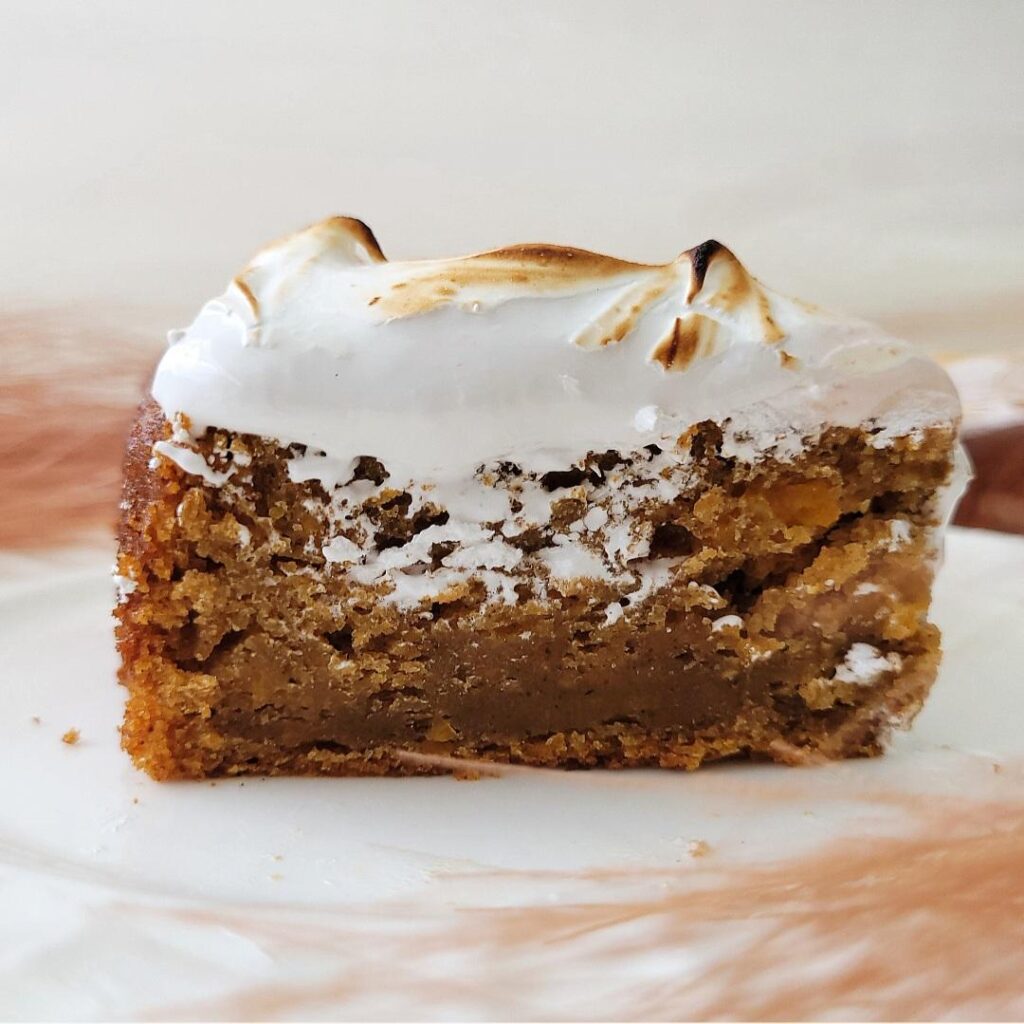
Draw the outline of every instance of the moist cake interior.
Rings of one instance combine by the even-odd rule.
[[[288,462],[316,453],[245,434],[210,429],[192,444],[218,479],[216,487],[152,452],[175,429],[153,403],[141,415],[129,444],[118,572],[134,582],[118,609],[122,680],[130,692],[123,743],[140,767],[160,779],[243,773],[383,774],[439,770],[402,752],[535,765],[696,767],[703,761],[743,755],[794,761],[816,752],[829,756],[874,755],[889,724],[913,718],[935,676],[939,633],[927,620],[934,559],[935,493],[950,477],[953,428],[938,426],[880,441],[874,428],[831,427],[793,454],[748,463],[723,456],[721,427],[707,420],[680,437],[674,462],[656,446],[598,453],[539,476],[509,462],[479,468],[478,481],[510,495],[513,512],[529,492],[550,501],[550,519],[523,531],[497,520],[486,524],[519,558],[515,571],[460,561],[458,540],[426,543],[448,520],[446,508],[389,485],[388,467],[368,451],[339,490],[288,476]],[[357,553],[417,553],[400,571],[407,590],[399,601],[324,554],[337,545]],[[567,541],[600,559],[614,534],[626,573],[597,578],[558,575],[558,556]],[[417,599],[417,578],[435,583]]]

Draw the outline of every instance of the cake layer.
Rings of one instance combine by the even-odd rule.
[[[289,468],[309,452],[220,430],[191,441],[153,406],[136,430],[131,449],[120,571],[135,587],[120,607],[124,681],[131,690],[124,743],[139,763],[157,777],[194,777],[225,772],[321,771],[335,773],[424,770],[402,758],[408,751],[539,764],[696,766],[701,760],[743,753],[788,758],[817,749],[833,754],[873,753],[885,727],[916,712],[935,672],[939,637],[926,618],[934,554],[935,494],[950,476],[953,435],[946,427],[878,444],[872,431],[832,427],[793,459],[745,462],[725,454],[721,426],[706,422],[689,431],[671,463],[647,448],[595,454],[537,477],[511,465],[482,469],[476,483],[495,497],[486,533],[443,529],[452,521],[445,506],[391,486],[388,466],[367,455],[351,478],[328,487]]]

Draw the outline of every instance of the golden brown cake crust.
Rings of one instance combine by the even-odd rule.
[[[293,484],[284,469],[289,452],[261,438],[211,431],[196,444],[212,466],[234,469],[229,486],[209,486],[153,453],[153,444],[172,433],[157,406],[145,405],[127,444],[118,572],[135,584],[117,610],[122,682],[129,691],[122,742],[137,764],[156,778],[197,778],[224,773],[408,774],[445,768],[409,754],[557,767],[656,765],[689,769],[722,757],[761,756],[794,763],[815,756],[874,755],[890,722],[911,719],[927,693],[938,663],[938,631],[926,621],[930,593],[932,496],[949,472],[952,433],[939,429],[876,450],[867,432],[833,429],[793,462],[740,466],[721,456],[719,429],[703,423],[682,439],[696,474],[673,501],[649,502],[635,511],[653,537],[650,555],[683,565],[676,582],[634,602],[612,584],[595,580],[529,594],[513,604],[491,604],[471,579],[419,609],[401,610],[321,556],[330,532],[329,497],[317,483]],[[383,485],[371,508],[378,546],[406,544],[437,511],[416,512]],[[566,490],[547,533],[521,539],[522,545],[542,547],[587,510],[587,466],[551,483]],[[868,645],[892,664],[865,683],[835,669],[853,644]],[[743,626],[715,627],[716,620],[736,614]],[[615,602],[623,612],[614,620],[606,611]]]

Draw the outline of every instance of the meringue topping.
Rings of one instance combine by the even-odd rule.
[[[413,480],[443,483],[472,476],[479,466],[509,460],[536,472],[565,468],[592,452],[658,445],[669,449],[688,427],[709,418],[726,424],[727,444],[735,458],[798,449],[802,438],[817,435],[824,425],[876,424],[882,437],[929,424],[954,422],[960,414],[955,392],[944,372],[913,348],[866,323],[825,313],[772,291],[751,276],[727,247],[712,241],[687,250],[669,264],[643,264],[556,245],[518,245],[459,258],[388,262],[370,229],[357,219],[333,217],[271,245],[255,258],[184,332],[177,332],[156,373],[152,393],[170,420],[183,413],[197,431],[211,425],[324,451],[333,467],[369,454],[386,464],[396,487]]]

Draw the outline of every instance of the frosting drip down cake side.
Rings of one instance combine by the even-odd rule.
[[[937,365],[868,324],[828,314],[762,287],[718,242],[704,243],[667,265],[635,264],[575,249],[529,244],[458,259],[391,263],[361,222],[335,217],[267,248],[186,331],[174,333],[128,444],[118,566],[121,680],[130,691],[122,739],[137,764],[158,779],[237,773],[404,773],[437,769],[427,755],[555,766],[696,765],[738,754],[788,760],[877,753],[888,728],[911,721],[936,674],[940,640],[927,615],[942,526],[961,483],[956,392]]]

